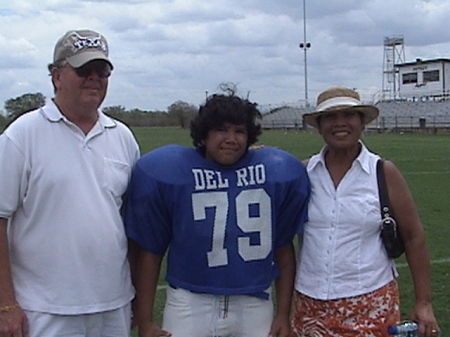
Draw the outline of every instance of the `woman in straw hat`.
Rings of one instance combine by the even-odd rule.
[[[316,112],[304,115],[305,122],[318,129],[326,144],[320,152],[309,159],[306,163],[312,186],[311,200],[309,204],[309,220],[305,225],[296,278],[292,327],[295,336],[335,337],[354,336],[388,336],[388,326],[397,323],[400,319],[398,286],[396,281],[397,273],[393,259],[389,258],[380,238],[381,215],[376,172],[376,163],[380,157],[368,150],[360,139],[365,126],[376,118],[379,112],[375,106],[362,104],[357,92],[348,88],[334,87],[325,91],[318,96]],[[402,234],[406,255],[413,279],[416,301],[410,317],[418,322],[421,336],[435,336],[439,334],[439,328],[432,309],[429,276],[429,257],[422,226],[412,197],[404,178],[392,162],[384,161],[384,170],[393,213]]]

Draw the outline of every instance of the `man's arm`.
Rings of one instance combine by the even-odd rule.
[[[8,220],[4,218],[0,218],[0,335],[28,337],[28,325],[26,317],[16,300],[11,274],[7,233]]]
[[[275,280],[276,296],[276,313],[271,327],[270,336],[278,336],[282,337],[289,336],[290,332],[290,321],[291,303],[293,295],[295,272],[295,253],[293,243],[290,243],[281,247],[277,248],[275,252],[277,263],[280,269],[280,276]]]
[[[139,329],[139,337],[149,337],[170,336],[170,333],[161,329],[154,321],[153,312],[156,294],[162,259],[164,257],[152,253],[140,248],[134,248],[138,249],[137,256],[133,278],[135,282],[136,292],[134,307],[136,319]]]

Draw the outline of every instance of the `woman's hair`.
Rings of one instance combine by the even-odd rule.
[[[233,94],[229,95],[217,94],[208,97],[204,105],[200,106],[198,114],[192,121],[190,126],[191,136],[194,146],[198,147],[202,147],[202,141],[207,138],[209,131],[220,127],[227,123],[238,125],[245,125],[247,130],[248,138],[247,147],[255,143],[261,133],[261,126],[257,120],[261,118],[261,113],[257,108],[257,104],[238,97]]]

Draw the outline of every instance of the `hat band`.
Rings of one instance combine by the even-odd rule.
[[[354,98],[350,97],[335,97],[324,101],[317,106],[317,111],[323,111],[334,107],[341,106],[352,106],[361,105],[360,101]]]

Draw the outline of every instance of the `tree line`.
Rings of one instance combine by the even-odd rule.
[[[148,126],[160,126],[164,127],[171,126],[175,127],[188,128],[191,121],[197,113],[198,109],[196,106],[180,100],[170,105],[166,111],[148,111],[137,109],[128,110],[122,106],[110,106],[102,108],[103,112],[108,115],[123,122],[131,127]],[[6,100],[4,107],[6,112],[6,116],[0,115],[0,129],[4,128],[14,120],[23,114],[41,107],[45,104],[46,97],[41,93],[28,93],[18,97]]]

